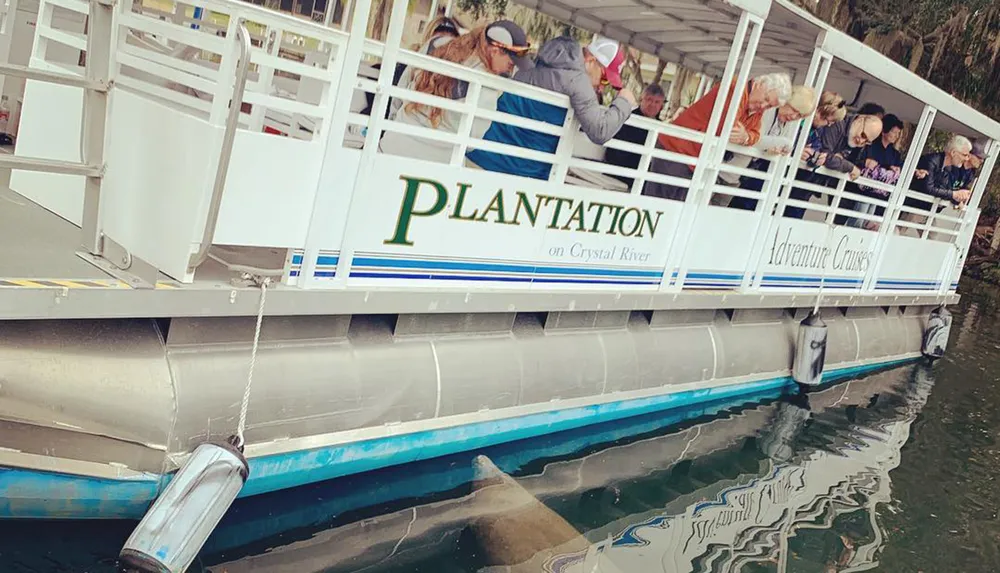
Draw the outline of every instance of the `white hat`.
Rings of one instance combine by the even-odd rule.
[[[621,50],[619,42],[603,36],[595,34],[587,49],[601,65],[605,70],[605,75],[610,84],[617,89],[622,88],[621,71],[625,61],[624,54]]]

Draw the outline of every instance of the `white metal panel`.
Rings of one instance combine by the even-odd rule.
[[[223,128],[210,125],[205,121],[124,90],[117,90],[109,117],[107,160],[108,168],[103,187],[102,205],[106,232],[128,248],[136,256],[154,265],[166,274],[179,280],[185,280],[192,245],[200,236],[204,224]]]
[[[567,187],[529,179],[439,165],[413,159],[377,155],[368,186],[358,191],[351,214],[355,253],[349,286],[410,286],[560,289],[582,287],[590,290],[657,289],[669,247],[669,233],[682,207],[679,202],[606,191]],[[424,180],[415,191],[410,187],[416,179]]]
[[[303,247],[314,200],[324,149],[322,140],[305,141],[259,133],[240,131],[236,137],[214,241],[218,244],[295,248]]]
[[[940,276],[942,264],[954,249],[953,244],[894,234],[887,239],[885,258],[874,288],[878,291],[899,291],[932,290],[940,287]]]
[[[80,162],[80,137],[82,117],[83,89],[28,80],[25,85],[25,99],[21,114],[21,122],[25,128],[20,131],[15,151],[18,156]],[[84,180],[79,176],[20,171],[11,172],[11,189],[78,226],[82,223]]]
[[[829,227],[826,223],[784,218],[765,237],[762,265],[762,288],[789,290],[805,290],[822,286],[824,290],[860,290],[866,273],[874,261],[876,233],[843,226]]]

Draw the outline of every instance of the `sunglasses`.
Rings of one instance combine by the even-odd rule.
[[[864,144],[870,144],[874,142],[878,137],[878,135],[872,137],[867,134],[865,130],[867,125],[867,119],[863,120],[862,128],[861,132],[858,137],[862,140]]]
[[[520,57],[528,53],[530,46],[513,46],[491,39],[490,44],[501,49],[506,54],[512,58]]]

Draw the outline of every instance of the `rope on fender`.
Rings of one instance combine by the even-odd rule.
[[[250,280],[260,288],[260,298],[253,340],[247,380],[242,400],[237,429],[233,445],[242,452],[246,441],[244,436],[249,402],[260,337],[266,297],[267,288],[270,283],[270,277],[246,274],[242,278]]]

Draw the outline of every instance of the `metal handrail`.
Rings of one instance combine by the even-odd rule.
[[[237,25],[237,38],[240,43],[240,62],[237,70],[235,84],[225,127],[211,201],[204,231],[198,251],[191,256],[187,271],[192,272],[206,260],[214,238],[230,163],[249,70],[251,45],[250,34],[242,18]]]

